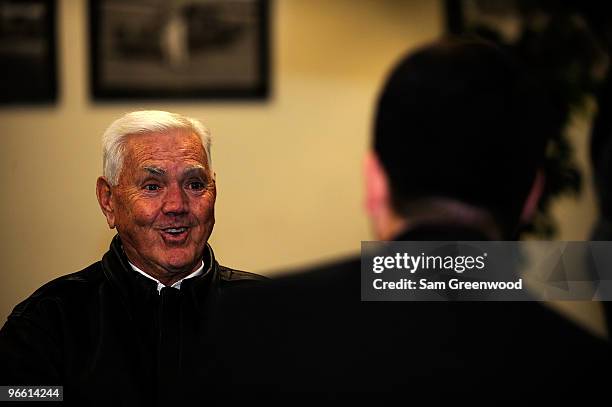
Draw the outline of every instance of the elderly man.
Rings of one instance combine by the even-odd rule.
[[[254,282],[262,277],[220,266],[207,242],[214,226],[215,176],[211,168],[209,131],[197,120],[164,111],[140,111],[127,114],[110,125],[103,137],[103,157],[104,175],[97,180],[97,198],[110,228],[116,228],[118,232],[102,259],[83,270],[57,279],[45,285],[16,307],[0,332],[0,385],[63,385],[65,401],[108,404],[117,402],[141,405],[151,402],[164,404],[190,396],[185,390],[200,390],[202,385],[193,386],[199,376],[195,360],[206,357],[207,349],[201,345],[205,334],[203,327],[221,291],[230,286]]]

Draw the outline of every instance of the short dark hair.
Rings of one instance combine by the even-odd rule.
[[[406,210],[414,200],[431,197],[451,198],[487,209],[492,213],[504,231],[517,228],[521,211],[538,169],[543,163],[547,141],[556,129],[553,108],[544,89],[507,53],[494,44],[481,40],[454,37],[440,40],[413,53],[399,62],[388,78],[379,99],[375,121],[374,138],[374,149],[389,177],[394,208],[400,215],[409,215]]]

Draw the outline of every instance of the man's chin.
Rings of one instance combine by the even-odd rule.
[[[185,273],[189,273],[193,271],[198,268],[201,264],[202,256],[193,256],[193,253],[188,256],[175,256],[165,259],[164,263],[164,267],[173,274]]]

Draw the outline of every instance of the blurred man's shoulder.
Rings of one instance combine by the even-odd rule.
[[[306,287],[311,288],[332,286],[338,284],[344,284],[350,281],[358,280],[361,266],[360,256],[354,255],[328,261],[282,273],[275,280],[275,284],[290,287]]]
[[[297,307],[316,307],[332,301],[336,302],[340,295],[355,291],[346,289],[350,286],[358,288],[360,272],[360,257],[354,256],[334,260],[307,267],[274,273],[274,278],[264,280],[250,280],[256,284],[238,284],[232,287],[224,293],[225,312],[233,308],[239,309],[241,314],[247,309],[254,313],[268,313],[275,314],[284,312]]]

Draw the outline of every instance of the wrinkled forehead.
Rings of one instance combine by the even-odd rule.
[[[125,147],[125,164],[132,166],[140,167],[148,163],[160,162],[177,163],[190,161],[199,163],[207,169],[208,165],[207,155],[199,136],[188,130],[177,129],[159,133],[157,132],[151,133],[133,134],[126,136]]]

